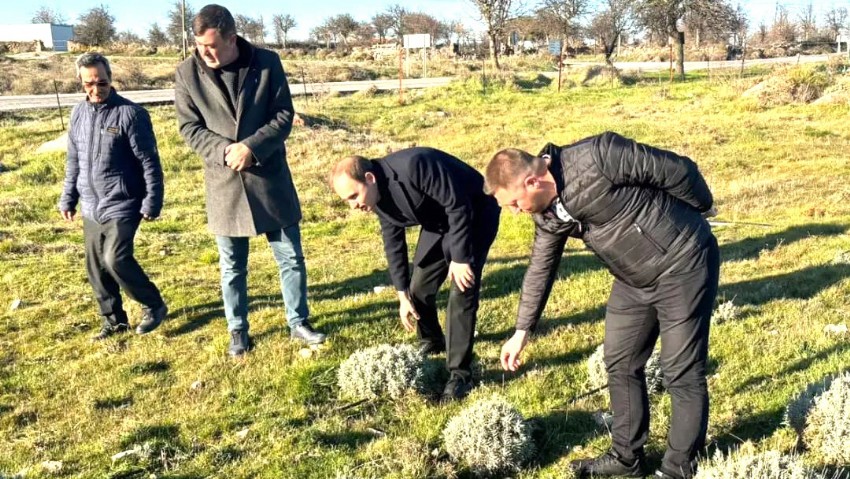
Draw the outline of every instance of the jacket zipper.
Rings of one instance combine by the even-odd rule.
[[[99,110],[91,105],[95,117],[92,120],[91,134],[89,138],[88,175],[89,186],[95,199],[93,211],[92,213],[96,222],[99,222],[98,208],[99,198],[93,181],[94,153],[95,134],[97,127],[97,121],[99,117]]]
[[[646,234],[643,230],[639,225],[635,223],[633,225],[640,235],[641,235],[647,240],[662,254],[666,254],[667,250],[654,240],[650,235]]]

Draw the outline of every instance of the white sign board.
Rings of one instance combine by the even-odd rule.
[[[431,47],[431,34],[413,34],[409,35],[403,35],[403,46],[405,49],[420,48],[427,48]]]

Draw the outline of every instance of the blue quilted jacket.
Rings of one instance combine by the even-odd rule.
[[[162,169],[149,113],[142,107],[120,96],[113,90],[105,103],[100,105],[85,101],[76,105],[72,111],[63,191],[59,203],[59,211],[75,211],[79,201],[83,216],[99,223],[114,219],[142,216],[159,217],[163,202],[164,190]]]

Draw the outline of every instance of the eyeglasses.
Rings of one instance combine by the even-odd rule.
[[[83,82],[84,87],[89,87],[89,88],[97,86],[98,87],[105,87],[110,85],[110,82],[106,80],[99,80],[101,81],[91,82]]]

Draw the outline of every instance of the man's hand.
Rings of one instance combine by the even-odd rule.
[[[75,212],[76,211],[73,210],[69,211],[61,211],[61,217],[67,221],[73,221],[75,217]]]
[[[718,213],[716,207],[712,206],[709,210],[706,211],[701,214],[703,218],[707,219],[711,218],[716,217]]]
[[[225,162],[227,166],[236,171],[241,171],[253,165],[253,154],[249,147],[248,147],[242,143],[232,143],[225,148]]]
[[[503,369],[512,371],[516,371],[519,367],[521,363],[520,356],[528,341],[527,337],[528,332],[524,330],[517,330],[511,338],[503,345],[500,358]]]
[[[156,219],[157,218],[156,216],[152,216],[147,214],[143,214],[143,219],[146,221],[152,221]]]
[[[463,292],[467,289],[472,288],[475,280],[475,276],[470,264],[466,263],[457,263],[452,261],[449,266],[449,271],[448,275],[450,280],[454,281],[458,288]]]
[[[415,308],[411,300],[407,291],[398,291],[399,305],[399,314],[402,324],[406,331],[411,332],[416,330],[415,321],[419,321],[420,317]]]

